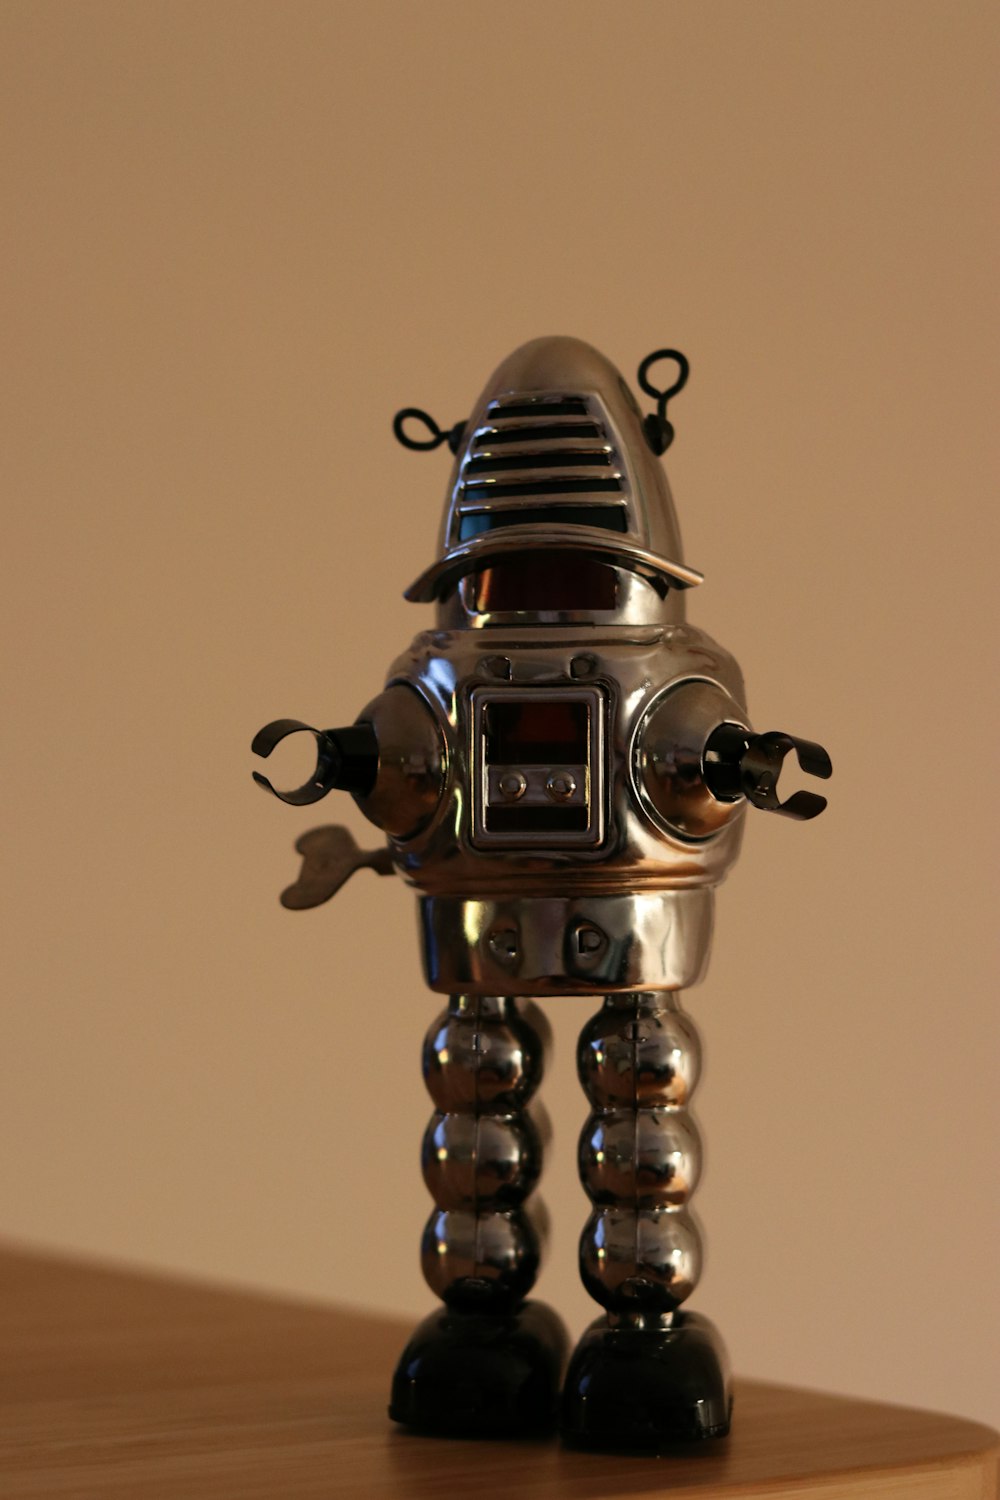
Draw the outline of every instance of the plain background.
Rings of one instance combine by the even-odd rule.
[[[15,1239],[419,1316],[432,1305],[416,1263],[427,1203],[416,1160],[429,1105],[419,1077],[419,1041],[440,1003],[421,986],[412,895],[365,872],[323,911],[287,914],[276,897],[298,868],[291,842],[312,821],[367,826],[346,799],[298,814],[252,788],[249,737],[272,716],[349,722],[430,612],[403,602],[400,591],[432,557],[449,458],[406,454],[390,437],[392,412],[414,402],[450,424],[464,415],[493,366],[523,339],[558,331],[589,339],[632,375],[646,351],[673,342],[693,361],[668,462],[690,560],[708,575],[689,612],[744,664],[754,722],[823,739],[837,766],[829,813],[808,827],[758,815],[720,903],[709,979],[687,999],[705,1039],[708,1072],[697,1102],[709,1163],[697,1201],[710,1261],[694,1303],[719,1323],[741,1372],[1000,1419],[997,1373],[996,602],[996,11],[991,4],[890,0],[734,3],[45,3],[3,6],[4,492],[6,973],[0,1089],[3,1223]],[[538,1290],[579,1330],[595,1311],[576,1282],[575,1243],[586,1209],[572,1160],[585,1109],[573,1072],[574,1039],[593,1001],[551,1003],[557,1048],[543,1095],[557,1130],[543,1189],[556,1229]]]

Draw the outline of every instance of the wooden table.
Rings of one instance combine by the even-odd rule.
[[[223,1500],[296,1500],[300,1497],[356,1497],[360,1500],[492,1500],[609,1500],[613,1497],[742,1497],[933,1500],[992,1500],[997,1493],[999,1439],[990,1429],[959,1419],[750,1381],[738,1382],[734,1432],[727,1441],[671,1458],[612,1457],[563,1451],[557,1443],[470,1443],[411,1437],[394,1428],[385,1415],[388,1378],[409,1328],[394,1320],[10,1251],[0,1256],[0,1492],[4,1500]]]

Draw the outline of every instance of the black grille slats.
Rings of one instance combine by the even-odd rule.
[[[586,397],[570,395],[541,395],[537,396],[521,396],[500,398],[490,403],[487,409],[487,419],[543,416],[547,417],[578,416],[590,416],[590,410]]]
[[[603,495],[610,493],[621,493],[623,488],[622,480],[617,477],[600,477],[589,475],[536,475],[515,479],[482,480],[464,484],[464,498],[470,502],[480,502],[495,499],[529,499],[535,495],[557,496],[561,494],[579,496],[588,494]]]
[[[598,449],[582,450],[574,446],[546,452],[537,448],[512,454],[508,452],[476,454],[469,458],[464,466],[463,473],[467,480],[485,474],[500,471],[533,470],[545,470],[559,468],[575,468],[584,469],[597,468],[610,469],[614,461],[612,451],[605,445]]]
[[[559,442],[567,440],[577,445],[582,445],[593,442],[604,446],[605,440],[601,427],[591,420],[580,419],[555,422],[541,416],[536,422],[517,421],[508,426],[484,425],[477,430],[474,441],[475,449],[492,448],[498,445],[510,446],[523,445],[526,449],[534,447],[540,442]]]
[[[490,402],[483,425],[478,427],[462,464],[456,496],[455,530],[465,537],[482,530],[485,521],[470,519],[487,511],[524,509],[524,523],[541,519],[543,512],[535,501],[542,498],[546,515],[552,516],[552,506],[565,505],[567,518],[572,510],[574,523],[630,530],[629,483],[599,409],[589,397],[570,393],[528,395],[512,394]],[[617,516],[607,508],[616,502],[622,509]],[[586,508],[594,506],[592,523]]]
[[[577,505],[562,502],[547,505],[535,503],[527,507],[506,508],[498,506],[485,510],[466,510],[460,519],[459,540],[465,541],[473,537],[515,526],[536,524],[549,525],[584,525],[621,533],[627,532],[627,512],[622,504],[605,505],[592,503]]]

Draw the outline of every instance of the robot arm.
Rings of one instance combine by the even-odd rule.
[[[800,821],[812,819],[827,807],[827,798],[811,791],[799,790],[782,802],[778,795],[778,782],[786,755],[794,748],[800,769],[822,780],[832,776],[832,764],[829,754],[821,745],[775,730],[756,736],[738,725],[727,723],[719,725],[706,742],[704,757],[704,779],[716,798],[731,802],[743,798],[759,809],[777,812]]]
[[[826,806],[826,799],[812,792],[799,790],[783,802],[777,792],[785,755],[794,748],[802,771],[826,780],[833,772],[830,757],[820,745],[776,731],[756,735],[749,726],[745,711],[723,687],[709,679],[689,678],[675,684],[653,702],[639,727],[633,755],[633,772],[641,799],[660,821],[685,838],[704,838],[726,827],[744,802],[800,820],[816,817]]]
[[[319,801],[332,789],[339,787],[365,796],[372,789],[378,774],[378,744],[370,725],[360,722],[348,728],[319,731],[298,720],[289,718],[271,721],[255,735],[250,748],[254,754],[267,758],[278,744],[293,732],[313,733],[317,743],[317,766],[310,779],[296,790],[280,791],[261,773],[253,771],[253,780],[288,805],[303,806]]]
[[[305,806],[318,801],[335,788],[350,791],[367,819],[395,839],[410,839],[430,823],[444,791],[446,755],[442,733],[430,709],[419,695],[406,684],[391,685],[365,708],[355,724],[346,728],[319,730],[293,718],[273,721],[257,732],[250,748],[265,759],[282,740],[295,731],[313,733],[317,744],[317,765],[310,779],[296,790],[279,791],[259,771],[252,774],[258,785],[292,806]]]
[[[436,719],[422,698],[406,684],[391,685],[365,708],[354,726],[320,731],[295,719],[277,719],[260,730],[252,742],[252,751],[265,759],[284,738],[299,731],[315,735],[318,762],[310,779],[296,790],[280,791],[261,773],[252,773],[257,784],[291,806],[306,806],[318,801],[335,788],[349,791],[366,817],[393,839],[409,839],[421,831],[432,820],[444,793],[446,761],[444,740]],[[369,867],[384,875],[394,872],[391,850],[361,851],[345,828],[329,825],[304,834],[295,845],[304,862],[298,880],[282,894],[283,905],[297,910],[328,901],[356,869]]]

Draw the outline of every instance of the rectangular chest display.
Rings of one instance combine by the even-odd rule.
[[[563,688],[547,686],[530,689],[480,688],[473,691],[473,843],[478,846],[543,846],[551,848],[599,843],[603,835],[605,733],[603,696],[597,688]]]

